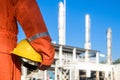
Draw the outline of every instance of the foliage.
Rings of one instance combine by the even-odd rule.
[[[112,63],[114,64],[120,64],[120,58],[119,58]]]

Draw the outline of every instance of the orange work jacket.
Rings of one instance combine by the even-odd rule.
[[[0,50],[0,52],[9,52],[13,50],[15,48],[17,40],[18,29],[17,24],[17,20],[20,23],[25,33],[27,38],[29,38],[37,34],[45,32],[49,32],[48,31],[45,24],[40,11],[38,5],[35,4],[37,4],[35,0],[0,0],[0,46],[2,46]],[[43,52],[43,60],[45,57],[45,64],[49,65],[50,64],[52,63],[51,58],[53,61],[54,51],[53,46],[52,46],[50,42],[51,42],[50,36],[45,36],[43,37],[38,38],[35,40],[31,41],[32,46],[39,52]]]
[[[36,0],[0,0],[0,52],[3,53],[10,53],[16,46],[17,42],[17,38],[18,30],[17,21],[19,22],[25,33],[27,39],[31,38],[31,37],[36,35],[37,34],[41,33],[48,32],[48,31],[45,24],[43,19],[39,8],[36,2]],[[49,35],[46,36],[38,37],[30,42],[30,43],[34,48],[37,52],[41,53],[43,60],[42,64],[47,65],[51,65],[53,61],[54,53],[54,49],[52,45],[51,44],[51,39]]]

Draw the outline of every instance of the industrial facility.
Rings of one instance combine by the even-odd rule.
[[[88,14],[85,15],[85,39],[84,48],[81,48],[73,46],[66,45],[65,35],[66,27],[66,0],[64,0],[64,3],[62,2],[59,3],[58,20],[58,30],[59,42],[58,44],[54,43],[53,44],[55,48],[55,56],[53,65],[47,70],[45,71],[36,70],[34,71],[29,71],[27,68],[23,67],[22,68],[23,71],[22,76],[22,80],[120,80],[120,64],[114,65],[112,63],[112,30],[109,28],[108,28],[106,36],[107,42],[107,56],[106,63],[100,63],[100,57],[103,56],[104,58],[104,55],[99,52],[101,51],[93,50],[91,48],[90,34],[91,22],[90,15]]]

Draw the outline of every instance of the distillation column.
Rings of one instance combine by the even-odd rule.
[[[111,28],[108,28],[107,33],[107,64],[110,65],[112,64],[112,32]],[[111,71],[111,76],[110,77],[108,76],[107,80],[110,80],[113,79],[113,75],[112,72],[114,71]],[[112,79],[110,79],[110,78],[111,78]]]
[[[56,63],[55,70],[55,80],[58,80],[59,77],[59,80],[62,80],[62,64],[63,66],[62,61],[63,57],[62,50],[63,52],[62,48],[62,45],[65,45],[65,38],[66,36],[65,35],[66,31],[65,33],[66,28],[65,30],[66,24],[66,15],[65,17],[66,13],[65,12],[66,8],[65,10],[66,6],[65,8],[66,4],[66,0],[64,0],[64,3],[62,2],[59,3],[59,7],[58,18],[58,37],[59,43],[61,46],[59,48],[59,59]],[[58,61],[59,64],[57,64]]]
[[[62,64],[62,45],[65,45],[65,17],[64,19],[65,15],[64,11],[65,11],[63,2],[61,2],[59,3],[59,7],[58,20],[58,29],[59,33],[59,37],[58,41],[59,39],[59,44],[61,44],[60,48],[58,49],[60,49],[59,52],[59,57],[60,67]]]

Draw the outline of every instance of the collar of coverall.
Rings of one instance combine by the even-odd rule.
[[[28,39],[29,43],[30,42],[38,38],[46,36],[49,36],[49,33],[47,32],[42,32],[44,33],[39,33],[29,38]]]

